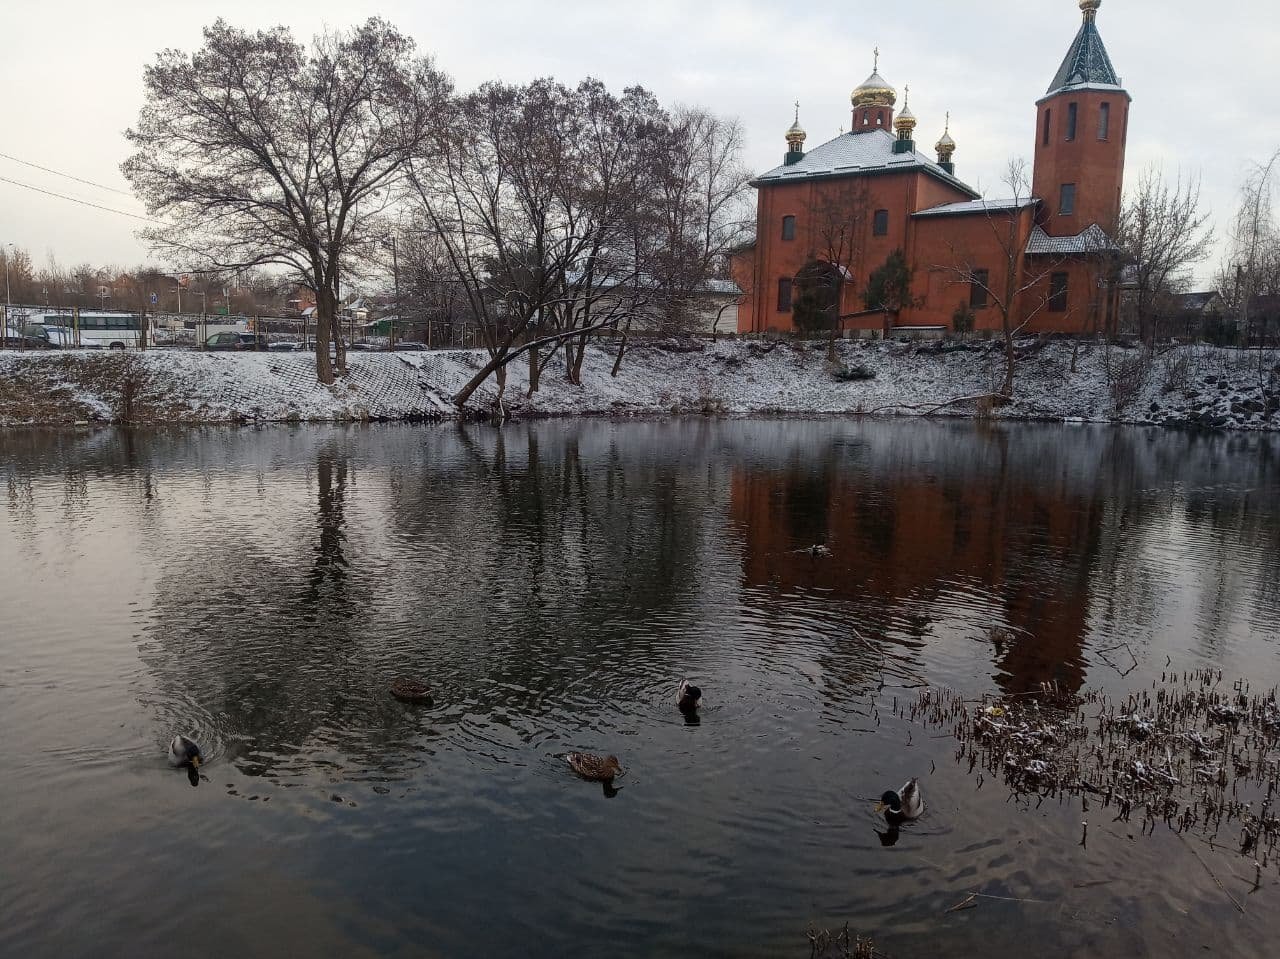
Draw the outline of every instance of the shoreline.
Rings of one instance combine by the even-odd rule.
[[[503,405],[514,420],[580,416],[643,419],[688,415],[785,418],[867,415],[1157,426],[1215,430],[1280,431],[1280,353],[1198,345],[1177,346],[1158,352],[1093,343],[1021,340],[1013,400],[1002,407],[974,398],[990,392],[1003,372],[1003,346],[993,340],[958,344],[839,341],[837,365],[827,363],[827,342],[724,340],[686,342],[648,341],[629,348],[617,378],[610,375],[615,354],[609,346],[590,345],[579,386],[567,382],[562,356],[553,356],[543,369],[538,392],[527,395],[528,364],[521,358],[509,368]],[[498,392],[491,377],[461,411],[449,399],[484,362],[482,350],[348,353],[348,375],[330,387],[316,384],[311,354],[181,352],[155,349],[140,353],[77,351],[0,353],[0,427],[243,425],[277,423],[435,422],[487,418]]]

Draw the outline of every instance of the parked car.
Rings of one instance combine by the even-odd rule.
[[[12,349],[57,349],[59,344],[52,340],[48,332],[43,326],[32,324],[26,326],[20,331],[13,327],[7,327],[3,343]]]
[[[394,344],[392,348],[393,351],[425,351],[426,347],[424,343],[413,341],[401,341]]]
[[[209,336],[204,343],[204,349],[214,351],[250,351],[267,349],[267,341],[252,333],[238,332],[219,332]]]
[[[266,349],[272,352],[293,352],[302,350],[303,346],[300,342],[294,341],[275,341],[267,344]]]

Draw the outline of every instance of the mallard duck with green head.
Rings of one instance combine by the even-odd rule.
[[[924,813],[924,802],[917,778],[913,777],[898,790],[886,790],[875,808],[876,812],[884,814],[886,821],[893,825],[919,818]]]

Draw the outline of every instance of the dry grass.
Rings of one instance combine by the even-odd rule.
[[[139,356],[135,354],[109,352],[86,357],[69,355],[49,357],[37,363],[15,365],[0,381],[0,422],[33,422],[70,424],[78,422],[112,422],[128,424],[157,424],[181,419],[186,406],[151,377]]]
[[[847,922],[841,929],[834,932],[826,929],[816,930],[810,926],[807,936],[811,948],[810,959],[883,959],[883,954],[876,950],[871,939],[851,934]]]
[[[1280,787],[1280,708],[1276,686],[1258,694],[1245,679],[1225,684],[1221,672],[1207,668],[1190,673],[1167,673],[1149,687],[1117,700],[1096,691],[1074,696],[1049,683],[1033,695],[967,701],[950,690],[924,689],[913,703],[893,706],[903,719],[950,730],[959,744],[954,758],[981,780],[991,776],[1003,782],[1017,796],[1037,801],[1064,796],[1078,797],[1086,817],[1081,844],[1088,844],[1087,815],[1093,810],[1117,822],[1139,822],[1144,836],[1162,826],[1180,835],[1197,833],[1211,845],[1227,845],[1257,863],[1259,871],[1274,868],[1280,873],[1280,817],[1274,807]],[[1128,658],[1116,647],[1117,671],[1125,675]]]

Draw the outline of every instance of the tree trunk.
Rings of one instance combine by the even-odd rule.
[[[493,404],[492,418],[499,426],[507,420],[507,413],[503,401],[507,378],[507,367],[504,363],[495,370],[495,378],[498,388]]]
[[[317,379],[320,384],[332,385],[335,379],[330,354],[330,341],[332,333],[335,310],[333,301],[326,291],[318,289],[316,297],[315,349]]]
[[[335,296],[334,300],[335,304],[334,337],[334,349],[337,375],[345,376],[347,372],[346,363],[346,341],[342,327],[341,318],[337,317],[336,305],[339,299]]]
[[[573,338],[565,340],[565,360],[566,366],[565,375],[566,381],[572,384],[576,382],[574,378],[574,372],[578,365],[576,360],[577,346]]]
[[[1000,393],[1007,399],[1011,399],[1013,395],[1014,383],[1014,372],[1016,359],[1013,336],[1008,320],[1006,319],[1004,326],[1005,354],[1005,373],[1004,380]]]
[[[603,329],[608,323],[601,323],[583,330],[562,334],[553,334],[527,343],[513,350],[512,344],[519,331],[513,333],[492,352],[489,360],[453,398],[454,404],[461,408],[490,374],[498,370],[504,371],[500,386],[505,385],[505,366],[519,358],[522,353],[535,351],[542,344],[552,344],[552,354],[562,340],[566,345],[566,358],[571,374],[576,367],[580,372],[583,348],[573,360],[572,339],[577,338],[583,341],[584,348],[586,338],[593,332]]]
[[[580,338],[578,344],[571,373],[570,381],[575,385],[581,386],[581,371],[584,359],[589,334],[583,333]]]
[[[528,383],[528,395],[530,399],[539,388],[540,374],[539,350],[535,347],[528,351],[529,362]]]
[[[505,365],[507,352],[504,348],[495,355],[471,378],[466,385],[453,396],[452,400],[455,405],[461,409],[484,381],[496,370]]]
[[[618,376],[626,349],[628,340],[628,334],[624,329],[619,345],[611,375],[615,378]]]

